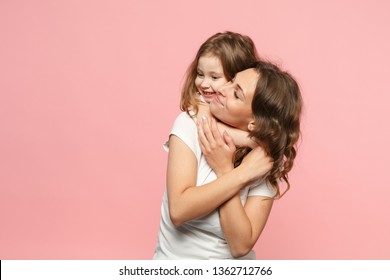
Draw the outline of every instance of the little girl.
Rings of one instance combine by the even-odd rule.
[[[217,176],[208,164],[202,152],[198,142],[198,134],[195,122],[199,122],[204,115],[208,115],[208,104],[212,101],[220,87],[233,79],[236,73],[248,68],[259,58],[253,42],[249,37],[232,32],[216,33],[202,44],[186,73],[186,79],[182,91],[180,108],[183,112],[177,118],[170,134],[169,149],[167,180],[167,190],[164,194],[162,205],[162,215],[154,259],[231,259],[235,258],[250,259],[256,259],[253,251],[241,256],[233,256],[225,239],[219,219],[217,207],[228,198],[240,192],[241,201],[244,205],[248,196],[256,196],[271,197],[275,196],[275,190],[268,187],[265,183],[248,186],[249,182],[262,176],[271,169],[270,160],[261,149],[255,149],[257,160],[250,163],[251,168],[256,171],[256,178],[244,176],[246,181],[237,183],[241,176],[234,175],[229,179],[215,181]],[[244,131],[219,123],[220,129],[225,130],[231,135],[236,145],[241,146],[249,146],[254,143],[248,136],[248,132]],[[236,192],[227,194],[224,189],[229,190],[234,184]],[[183,194],[180,203],[176,203],[176,196]],[[182,175],[183,169],[192,171]],[[195,174],[193,179],[189,173]]]
[[[235,74],[247,68],[260,59],[253,41],[250,37],[240,34],[232,32],[226,32],[213,35],[204,42],[199,49],[193,61],[187,69],[185,82],[181,94],[180,108],[191,116],[196,116],[198,121],[205,116],[210,116],[208,105],[213,99],[218,89],[229,81],[233,79]],[[247,137],[248,133],[223,124],[218,122],[218,128],[222,131],[226,131],[234,139],[234,143],[238,146],[245,146],[253,148],[258,145]]]

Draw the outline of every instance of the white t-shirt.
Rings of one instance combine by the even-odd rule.
[[[153,259],[233,259],[223,233],[220,223],[218,210],[214,211],[207,216],[189,221],[178,227],[174,226],[170,219],[168,205],[168,200],[166,191],[165,190],[161,208],[161,218],[158,239]],[[202,153],[201,149],[198,142],[198,134],[196,125],[194,121],[187,113],[183,112],[177,117],[170,133],[180,138],[195,154],[198,164],[197,180],[196,185],[200,187],[205,184],[215,180],[217,177],[213,170],[211,169]],[[276,193],[274,189],[270,187],[264,182],[261,182],[256,185],[246,186],[241,192],[241,200],[244,206],[247,196],[262,196],[273,197]],[[255,259],[256,257],[253,250],[248,254],[240,259]]]

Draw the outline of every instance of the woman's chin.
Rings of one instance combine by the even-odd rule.
[[[215,101],[213,101],[209,103],[210,114],[211,113],[215,118],[216,116],[217,115],[218,115],[219,108],[218,107],[218,103],[217,105]]]

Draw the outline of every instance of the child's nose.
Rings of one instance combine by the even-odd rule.
[[[202,81],[201,86],[202,88],[206,88],[210,87],[210,83],[209,79],[206,78]]]

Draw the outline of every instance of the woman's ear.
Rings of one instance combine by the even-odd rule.
[[[256,121],[252,120],[248,123],[248,129],[249,131],[253,131],[255,127],[255,122]]]

